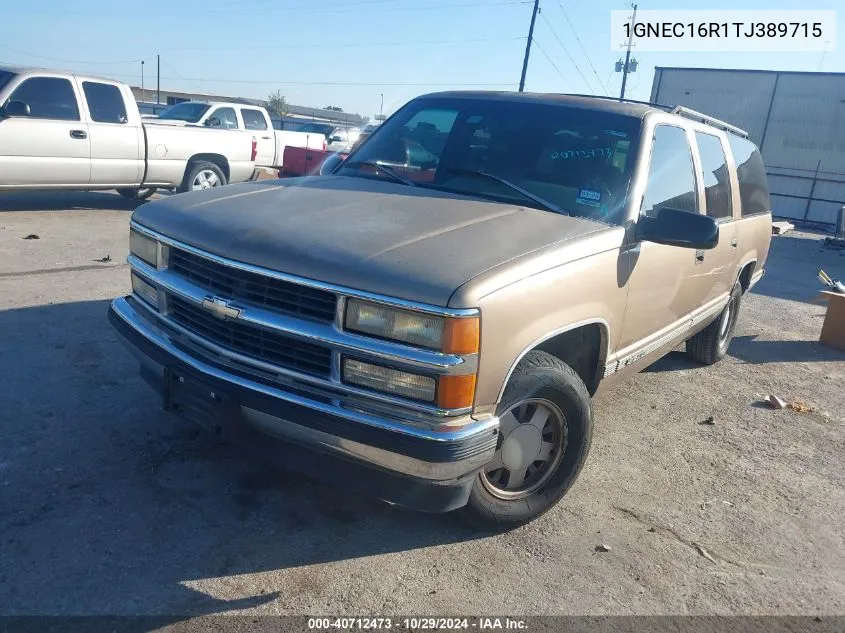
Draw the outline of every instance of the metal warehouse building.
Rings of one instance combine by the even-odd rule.
[[[814,73],[746,70],[656,67],[651,101],[668,105],[683,105],[724,120],[748,131],[751,139],[761,148],[769,180],[774,214],[781,217],[829,225],[835,224],[838,210],[845,202],[845,73]]]

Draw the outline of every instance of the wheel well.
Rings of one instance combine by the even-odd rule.
[[[213,163],[220,168],[226,178],[227,183],[230,178],[230,173],[228,161],[225,156],[217,154],[196,154],[189,159],[188,164],[194,163],[200,161],[205,161]]]
[[[600,368],[604,361],[607,337],[604,327],[597,323],[593,323],[575,328],[558,334],[536,346],[534,349],[546,352],[556,357],[571,367],[584,382],[590,394],[594,394],[600,381]]]
[[[750,286],[751,280],[756,264],[755,262],[751,262],[746,264],[740,272],[738,279],[741,285],[743,293],[747,292]]]

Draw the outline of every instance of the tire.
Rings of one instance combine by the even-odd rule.
[[[738,280],[732,290],[728,303],[718,318],[696,335],[686,341],[686,352],[689,357],[698,362],[707,365],[711,365],[719,361],[726,355],[735,330],[741,305],[742,293],[741,285]]]
[[[227,180],[221,169],[215,164],[208,161],[198,160],[189,162],[182,182],[177,191],[181,193],[227,185]]]
[[[459,510],[463,518],[478,528],[499,530],[513,528],[535,519],[556,504],[574,483],[588,455],[592,434],[592,413],[591,400],[585,384],[572,368],[548,353],[533,350],[527,354],[516,367],[506,388],[498,412],[500,419],[500,434],[495,457],[477,476],[473,484],[467,506]],[[533,456],[545,457],[545,461],[530,461]],[[521,475],[523,465],[530,460],[527,471]],[[545,422],[540,420],[547,410],[549,415]],[[534,453],[538,436],[540,449]],[[512,464],[511,470],[504,464]]]
[[[145,188],[121,188],[116,191],[123,197],[132,200],[137,200],[141,201],[149,198],[156,192],[156,188],[150,187]]]

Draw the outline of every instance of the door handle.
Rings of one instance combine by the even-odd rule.
[[[88,133],[83,130],[70,130],[70,137],[76,139],[85,139],[87,138],[87,134]]]
[[[704,261],[704,250],[696,250],[695,257],[696,262],[699,263]]]
[[[733,238],[731,241],[731,246],[734,248],[736,248],[738,243],[736,238]]]
[[[267,140],[269,140],[273,137],[267,136],[263,136],[262,139]]]

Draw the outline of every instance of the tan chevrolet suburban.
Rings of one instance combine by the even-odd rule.
[[[573,484],[587,457],[594,425],[590,396],[641,369],[684,342],[691,358],[709,365],[726,355],[744,294],[762,277],[771,235],[770,203],[761,156],[743,131],[694,111],[617,100],[561,95],[450,91],[416,98],[393,115],[329,175],[245,184],[176,196],[139,207],[130,230],[132,293],[111,303],[110,321],[141,363],[141,374],[160,392],[166,409],[269,451],[287,466],[425,512],[458,509],[479,526],[512,526],[533,519],[554,505]]]

